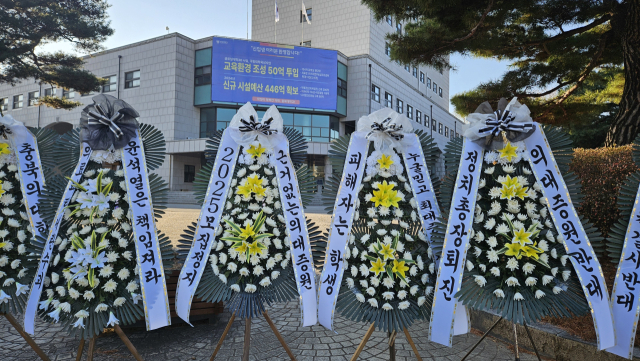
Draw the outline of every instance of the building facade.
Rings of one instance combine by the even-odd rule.
[[[280,20],[276,26],[273,2],[253,1],[252,26],[252,40],[272,43],[277,39],[278,43],[300,46],[301,41],[306,46],[337,50],[337,102],[335,111],[327,111],[279,106],[286,126],[292,126],[300,131],[308,141],[308,162],[320,185],[332,170],[327,155],[331,140],[355,130],[360,117],[386,106],[404,114],[414,121],[414,128],[429,131],[442,149],[448,140],[461,133],[462,122],[448,112],[448,71],[440,72],[425,66],[407,66],[390,61],[384,35],[392,31],[402,31],[403,26],[392,19],[376,22],[370,11],[357,0],[344,0],[338,5],[328,0],[305,0],[311,24],[304,23],[304,39],[302,35],[302,13],[299,0],[279,0]],[[84,68],[107,80],[100,92],[125,100],[140,113],[139,121],[152,124],[162,131],[167,141],[167,158],[158,172],[169,184],[172,191],[191,191],[195,175],[203,164],[206,139],[213,131],[224,129],[242,103],[224,103],[211,101],[211,51],[213,37],[195,40],[178,33],[173,33],[87,56]],[[38,106],[37,99],[42,95],[52,95],[73,99],[85,105],[90,104],[92,94],[83,94],[29,81],[14,85],[0,85],[0,106],[3,112],[30,126],[49,127],[61,133],[78,126],[83,106],[67,111]],[[261,117],[267,106],[255,106]]]

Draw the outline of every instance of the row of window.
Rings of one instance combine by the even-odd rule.
[[[409,65],[404,65],[404,69],[408,72],[412,73],[415,78],[418,78],[419,73],[419,78],[421,83],[426,84],[427,88],[431,90],[435,93],[441,97],[443,97],[443,90],[436,82],[432,82],[431,78],[427,77],[424,72],[420,71],[418,72],[418,67],[412,67]],[[385,54],[390,57],[391,49],[389,43],[386,43],[385,48]]]
[[[125,73],[125,89],[140,87],[140,70]],[[117,76],[114,75],[104,77],[106,83],[101,86],[101,92],[103,93],[112,92],[117,90]],[[22,94],[12,96],[12,109],[19,109],[24,107],[24,95]],[[40,91],[32,91],[27,94],[28,98],[27,106],[35,106],[40,98]],[[62,89],[62,98],[67,99],[74,99],[77,93],[72,89]],[[8,110],[9,102],[9,98],[0,98],[0,108],[4,111]],[[50,88],[44,89],[44,96],[56,96],[58,88]],[[92,93],[80,94],[82,97],[97,94],[93,91]]]
[[[323,142],[327,143],[339,137],[339,122],[337,117],[325,115],[280,112],[283,119],[284,126],[292,127],[300,132],[308,142]],[[228,127],[231,120],[236,113],[238,109],[214,107],[215,108],[200,108],[200,138],[210,137],[217,130],[223,130]],[[266,111],[257,111],[258,117],[262,117]]]
[[[414,120],[418,123],[422,124],[427,127],[429,127],[430,119],[429,115],[423,113],[419,110],[416,109],[414,114],[414,109],[412,105],[407,104],[406,113],[407,118]],[[434,119],[431,119],[431,126],[433,131],[436,131],[440,134],[448,138],[460,137],[459,133],[439,122]],[[372,83],[371,94],[371,99],[376,102],[380,103],[380,98],[381,92],[379,87]],[[385,91],[384,100],[384,106],[393,109],[393,95]],[[404,107],[404,102],[400,99],[396,97],[396,113],[405,114]]]

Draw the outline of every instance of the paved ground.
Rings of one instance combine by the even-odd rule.
[[[297,301],[276,305],[269,309],[269,314],[298,360],[349,360],[367,329],[368,325],[352,322],[340,317],[335,319],[335,328],[338,334],[326,330],[321,326],[301,327]],[[207,323],[203,321],[193,328],[183,323],[150,332],[137,328],[124,330],[146,361],[208,360],[230,317],[229,313],[223,313]],[[427,341],[428,323],[420,323],[413,326],[410,332],[419,349],[420,354],[424,360],[459,360],[480,337],[473,334],[454,337],[453,349]],[[38,322],[35,340],[53,360],[75,360],[79,340],[70,337],[59,331],[59,327]],[[260,318],[252,320],[251,360],[288,360],[287,355],[264,319]],[[37,360],[37,356],[4,318],[0,317],[0,361]],[[134,360],[115,333],[107,333],[98,339],[94,360]],[[184,227],[198,217],[198,209],[182,208],[171,208],[159,226],[175,240]],[[218,355],[217,360],[240,360],[243,352],[245,320],[236,320]],[[514,354],[503,344],[486,339],[474,352],[468,360],[514,360]],[[389,360],[388,337],[385,332],[374,332],[361,356],[360,360]],[[415,360],[413,353],[403,334],[396,338],[396,360]],[[330,216],[309,213],[316,222],[328,226]],[[534,356],[521,353],[521,360],[535,360]]]

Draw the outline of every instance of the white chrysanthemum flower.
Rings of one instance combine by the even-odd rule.
[[[486,280],[483,276],[475,275],[475,281],[480,287],[484,287],[485,286],[487,281]]]
[[[136,281],[131,281],[127,284],[126,289],[129,293],[132,293],[137,290],[139,286],[138,285]]]
[[[500,289],[497,289],[493,291],[493,293],[496,297],[500,298],[504,298],[505,296],[504,291]]]
[[[390,277],[385,277],[383,280],[383,285],[387,288],[391,288],[395,285],[395,281]]]
[[[558,294],[563,291],[564,291],[563,289],[557,286],[554,286],[553,288],[553,292],[554,294]]]
[[[470,271],[474,269],[474,265],[471,261],[467,260],[466,265],[467,270]]]
[[[269,286],[271,283],[270,278],[268,277],[264,277],[259,283],[260,286],[265,287]]]
[[[514,257],[510,257],[507,262],[507,263],[506,267],[513,271],[516,269],[519,269],[519,265],[516,258]]]
[[[545,293],[541,290],[536,290],[535,295],[536,299],[539,299],[545,296]]]
[[[493,199],[497,198],[501,196],[501,188],[497,187],[493,187],[489,192],[488,195]]]
[[[567,281],[569,278],[571,274],[571,271],[569,270],[565,270],[563,271],[562,272],[562,276],[564,281]]]
[[[518,279],[514,277],[509,277],[506,282],[508,286],[512,287],[516,286],[520,286]]]
[[[524,299],[524,298],[521,293],[517,292],[516,292],[514,296],[514,300],[517,301],[523,301]]]
[[[384,305],[383,303],[382,309],[386,311],[394,310],[393,309],[393,308],[389,303],[385,303]]]
[[[368,295],[373,296],[375,295],[375,288],[371,287],[368,287],[365,291]]]
[[[425,296],[429,296],[433,291],[434,288],[432,286],[428,286],[425,290]]]
[[[108,305],[104,304],[105,303],[100,303],[100,304],[96,306],[95,311],[97,313],[106,311],[108,309]]]
[[[524,273],[525,274],[529,274],[533,272],[536,266],[528,262],[526,262],[522,269]]]
[[[492,267],[490,271],[490,273],[494,276],[499,277],[500,275],[500,269],[497,267]]]
[[[502,223],[496,227],[496,233],[501,234],[506,234],[509,232],[509,228],[506,224]]]
[[[383,299],[388,300],[393,300],[395,295],[394,292],[388,291],[383,293],[382,292]]]
[[[499,259],[499,256],[496,250],[490,249],[492,250],[490,250],[486,252],[487,258],[488,259],[490,263],[497,263]]]
[[[17,259],[11,262],[11,268],[14,269],[18,268],[21,262],[21,260]]]
[[[533,277],[528,277],[525,281],[525,285],[528,286],[535,286],[537,283],[537,278]]]
[[[377,308],[378,308],[378,303],[376,299],[371,298],[367,300],[369,301],[368,302],[372,307]]]
[[[89,301],[95,297],[94,293],[91,291],[89,290],[84,292],[83,297],[84,299]]]
[[[364,303],[366,299],[365,300],[365,296],[361,293],[357,293],[356,296],[356,298],[359,302]]]

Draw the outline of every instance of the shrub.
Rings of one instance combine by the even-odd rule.
[[[632,145],[589,149],[576,148],[571,166],[571,170],[581,179],[583,200],[578,212],[588,218],[602,233],[606,237],[609,230],[621,215],[617,207],[617,198],[621,185],[629,175],[639,169],[632,159]]]

